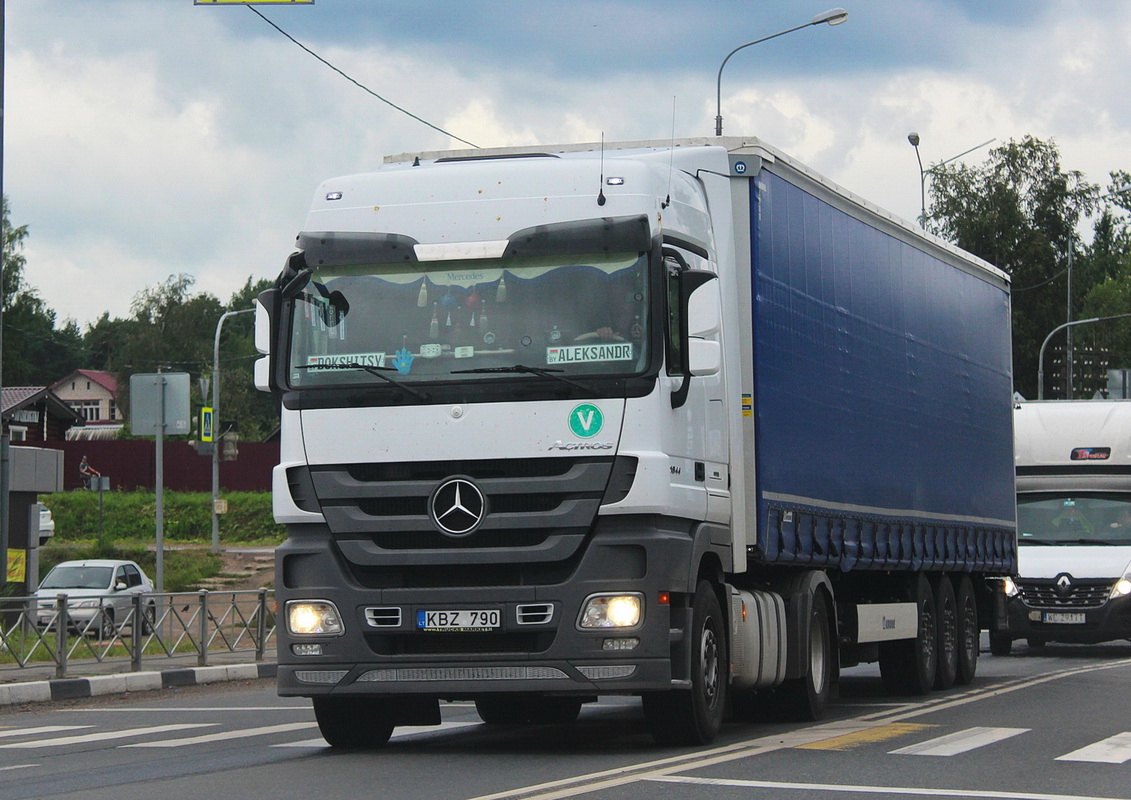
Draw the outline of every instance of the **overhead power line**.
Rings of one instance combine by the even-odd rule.
[[[252,5],[248,5],[247,7],[282,35],[310,55],[375,98],[406,115],[434,130],[452,138],[473,148],[478,148],[479,146],[451,133],[399,106],[365,86],[297,40],[268,18]]]

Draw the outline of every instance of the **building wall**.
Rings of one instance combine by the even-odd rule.
[[[104,476],[109,477],[112,490],[154,489],[156,485],[156,445],[153,439],[71,442],[48,442],[41,446],[64,451],[64,490],[81,489],[83,485],[78,469],[82,456],[86,455],[90,464]],[[219,463],[220,489],[230,491],[271,491],[271,472],[279,460],[279,444],[274,442],[261,443],[240,443],[238,460]],[[185,441],[165,441],[163,457],[163,485],[165,489],[184,491],[211,491],[211,457],[198,455]]]
[[[52,388],[55,395],[82,414],[87,421],[106,420],[117,420],[121,418],[111,392],[98,383],[80,374],[75,375]],[[94,407],[98,416],[92,416]],[[84,406],[91,409],[91,411],[84,410]]]

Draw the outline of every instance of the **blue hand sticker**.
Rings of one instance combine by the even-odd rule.
[[[392,363],[399,373],[405,375],[409,374],[414,357],[406,348],[403,347],[396,351]]]

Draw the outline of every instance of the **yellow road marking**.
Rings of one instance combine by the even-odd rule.
[[[909,734],[927,728],[938,727],[933,725],[910,723],[893,723],[805,744],[797,745],[795,749],[832,750],[839,751],[849,750],[867,744],[885,741]]]

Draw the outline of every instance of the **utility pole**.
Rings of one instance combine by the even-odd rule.
[[[220,375],[219,352],[221,332],[224,321],[231,316],[253,312],[254,308],[235,311],[227,311],[222,314],[216,326],[214,341],[214,359],[212,381],[213,430],[217,429],[220,418],[219,404],[220,400]],[[217,507],[219,499],[219,451],[221,442],[216,439],[213,443],[212,456],[212,500],[211,523],[211,551],[215,553],[219,552],[219,516],[217,512]]]

